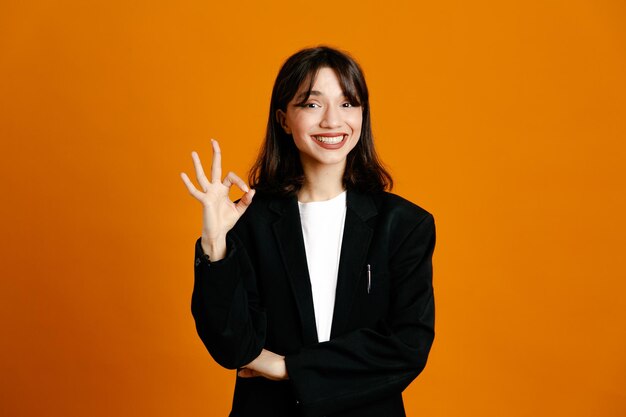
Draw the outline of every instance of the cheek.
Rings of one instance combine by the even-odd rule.
[[[356,111],[350,115],[348,119],[349,123],[353,126],[354,130],[360,130],[361,126],[362,126],[363,116],[361,111]]]
[[[306,131],[297,128],[292,131],[292,139],[296,147],[300,150],[306,149],[309,140]]]
[[[354,116],[349,122],[352,129],[356,136],[359,137],[361,132],[362,124],[362,116],[359,112],[359,114]]]
[[[300,114],[291,119],[291,124],[292,128],[294,131],[305,132],[308,130],[313,122],[309,116],[305,114]]]

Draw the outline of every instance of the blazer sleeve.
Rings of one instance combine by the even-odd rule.
[[[287,355],[285,359],[289,377],[298,400],[305,416],[325,415],[363,405],[403,391],[425,366],[434,337],[434,304],[432,280],[432,259],[435,243],[435,226],[433,217],[428,213],[406,236],[390,259],[391,289],[390,313],[378,329],[364,328],[349,332],[332,340],[301,349],[297,354]]]
[[[201,257],[204,253],[201,244],[201,237],[196,241],[195,250],[194,285],[192,296],[191,308],[198,334],[209,352],[218,364],[229,369],[236,369],[249,363],[259,355],[265,343],[266,325],[266,315],[260,304],[256,284],[255,274],[244,246],[234,233],[227,234],[227,254],[224,259],[214,262],[208,262]]]

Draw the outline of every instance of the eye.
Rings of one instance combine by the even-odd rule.
[[[347,108],[354,107],[351,103],[347,102],[345,103],[343,103],[342,106],[343,107]]]
[[[318,108],[320,107],[319,104],[315,103],[304,103],[302,106],[302,107],[307,108]]]

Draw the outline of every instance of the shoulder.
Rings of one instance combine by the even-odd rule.
[[[391,217],[396,222],[415,225],[425,221],[433,221],[433,215],[427,210],[413,202],[396,194],[388,192],[381,192],[372,195],[378,211],[379,215]]]
[[[421,257],[425,253],[434,249],[436,230],[434,217],[431,213],[422,207],[398,195],[386,191],[373,196],[379,209],[377,227],[384,235],[389,236],[390,253],[397,254],[413,254],[417,257]]]
[[[254,196],[251,203],[236,224],[235,229],[240,230],[244,228],[270,224],[276,217],[277,213],[279,214],[289,206],[289,197],[281,197],[257,192]],[[238,199],[235,203],[239,201]]]

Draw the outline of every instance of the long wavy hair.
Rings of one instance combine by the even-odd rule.
[[[391,189],[393,185],[392,177],[382,164],[375,150],[371,125],[368,89],[363,72],[354,59],[346,53],[327,46],[320,46],[301,50],[287,59],[281,68],[275,81],[272,93],[266,135],[258,156],[250,171],[248,180],[252,188],[264,193],[284,196],[296,194],[303,185],[304,175],[298,150],[294,143],[292,136],[284,131],[277,117],[277,109],[286,112],[288,104],[294,97],[304,83],[308,83],[308,90],[302,101],[307,101],[319,70],[328,67],[335,71],[345,96],[354,105],[359,105],[362,110],[362,119],[361,136],[355,147],[348,153],[343,178],[344,186],[366,192],[377,192]]]

